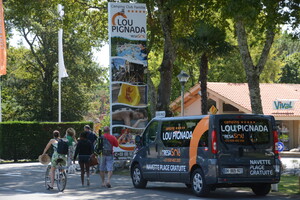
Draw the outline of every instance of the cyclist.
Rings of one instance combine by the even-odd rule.
[[[50,140],[46,146],[43,152],[43,154],[47,154],[46,153],[51,146],[52,146],[54,151],[51,160],[51,164],[50,175],[51,183],[52,184],[48,185],[48,190],[53,189],[55,173],[55,170],[57,166],[57,160],[60,159],[62,164],[62,165],[66,165],[67,155],[59,154],[57,153],[57,149],[58,141],[60,138],[60,133],[58,130],[54,130],[56,131],[53,131],[53,139],[50,139]]]

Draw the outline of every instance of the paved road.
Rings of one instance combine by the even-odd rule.
[[[80,181],[80,177],[79,173],[68,175],[68,181],[66,190],[62,193],[58,192],[56,188],[51,191],[46,190],[44,186],[44,174],[46,167],[38,163],[26,163],[22,164],[0,164],[0,200],[20,200],[61,199],[83,200],[102,199],[124,199],[128,200],[135,199],[141,200],[146,199],[160,200],[175,199],[187,199],[191,200],[196,199],[206,199],[215,200],[219,199],[242,200],[259,199],[274,200],[295,199],[296,197],[290,197],[282,195],[278,195],[278,193],[272,193],[266,197],[261,198],[254,196],[252,192],[246,190],[230,189],[218,189],[214,192],[211,192],[210,196],[206,198],[197,198],[192,194],[191,190],[187,189],[184,184],[174,183],[149,183],[146,189],[137,189],[133,188],[130,177],[118,175],[113,176],[112,187],[109,189],[100,187],[100,178],[98,174],[93,174],[91,177],[91,185],[82,187]]]

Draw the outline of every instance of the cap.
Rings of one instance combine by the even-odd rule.
[[[104,133],[106,133],[110,132],[110,128],[107,126],[105,126],[103,130]]]
[[[91,129],[89,125],[86,125],[83,127],[90,130]]]

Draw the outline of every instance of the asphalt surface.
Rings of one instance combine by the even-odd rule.
[[[180,183],[165,183],[149,182],[146,189],[137,189],[133,188],[130,177],[126,175],[114,175],[112,179],[112,188],[102,188],[100,178],[98,174],[91,174],[91,185],[82,187],[80,180],[80,173],[70,174],[69,173],[67,186],[64,192],[58,192],[56,187],[50,191],[45,189],[44,184],[44,174],[47,167],[37,163],[18,163],[16,164],[0,164],[0,200],[18,200],[63,199],[69,199],[78,200],[82,199],[86,200],[99,199],[136,199],[140,200],[149,199],[157,200],[161,199],[165,200],[170,199],[187,199],[191,200],[196,199],[208,199],[212,200],[223,199],[245,200],[256,199],[278,200],[289,199],[300,199],[300,197],[296,196],[291,197],[272,192],[266,197],[256,197],[250,190],[233,188],[218,189],[205,198],[198,198],[192,194],[191,190],[185,187],[185,185]]]

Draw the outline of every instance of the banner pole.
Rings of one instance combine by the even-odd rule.
[[[59,89],[58,94],[59,92],[58,97],[58,122],[61,122],[61,78],[59,75],[58,82]]]
[[[0,74],[0,122],[2,122],[2,77]]]

